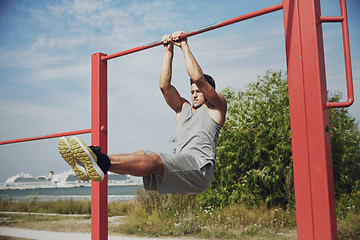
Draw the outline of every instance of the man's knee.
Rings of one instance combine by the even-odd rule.
[[[156,172],[162,174],[163,174],[164,170],[164,164],[159,154],[157,153],[153,153],[146,156],[149,156],[151,160],[152,158],[153,163],[155,163]]]
[[[158,168],[162,170],[163,170],[163,162],[160,156],[160,154],[156,153],[151,153],[147,154],[144,150],[141,150],[135,153],[135,154],[139,155],[146,156],[146,159],[153,162],[156,166],[156,168]]]

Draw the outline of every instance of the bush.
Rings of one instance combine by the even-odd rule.
[[[217,151],[217,167],[213,181],[208,191],[198,197],[204,206],[210,205],[222,208],[230,204],[243,203],[250,207],[255,207],[265,204],[269,207],[274,206],[280,206],[284,208],[294,208],[293,172],[289,104],[287,78],[279,71],[267,71],[263,77],[248,85],[244,92],[225,88],[222,92],[228,102],[228,110],[225,123],[219,137]],[[354,118],[349,115],[347,109],[329,109],[332,155],[336,201],[351,193],[356,181],[360,179],[360,132]],[[341,98],[341,94],[334,94],[330,96],[330,101],[337,101]]]
[[[244,203],[249,206],[259,206],[265,203],[268,207],[280,205],[284,207],[292,202],[294,196],[292,182],[293,175],[292,170],[291,139],[288,92],[287,87],[287,81],[280,72],[272,72],[268,71],[263,78],[259,78],[257,82],[249,84],[245,92],[236,92],[230,89],[226,89],[222,91],[228,102],[228,109],[226,122],[219,136],[217,154],[217,167],[212,185],[208,191],[201,196],[204,203],[210,202],[214,206],[224,207],[229,204]]]

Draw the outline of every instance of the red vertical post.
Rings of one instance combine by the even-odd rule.
[[[101,60],[101,57],[107,55],[102,53],[97,53],[92,55],[91,86],[91,145],[102,147],[102,152],[106,154],[107,152],[107,62]],[[102,182],[96,182],[92,181],[91,186],[91,232],[92,240],[108,240],[108,204],[107,200],[108,196],[107,187],[107,174]]]
[[[322,29],[320,18],[320,0],[283,0],[284,20],[287,61],[289,94],[291,126],[295,192],[298,240],[337,240],[337,233],[333,177],[328,110],[326,106],[327,96]]]

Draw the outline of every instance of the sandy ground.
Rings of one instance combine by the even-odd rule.
[[[10,227],[4,226],[0,226],[0,236],[13,237],[14,240],[18,238],[20,239],[37,240],[86,240],[91,240],[91,233],[77,232],[73,230],[81,228],[86,231],[90,232],[89,225],[90,227],[90,219],[82,219],[76,220],[70,218],[62,221],[51,222],[47,221],[42,223],[47,225],[48,230],[42,230],[41,224],[39,230],[39,224],[34,225],[34,227],[30,221],[26,226],[26,229],[24,228],[14,226]],[[139,237],[121,235],[109,234],[108,239],[111,240],[126,240],[124,239],[135,240],[137,239],[142,240],[146,240],[159,239],[159,238]],[[121,223],[121,219],[124,217],[118,216],[113,217],[109,217],[109,224],[117,224]],[[51,225],[63,225],[66,229],[62,228],[58,231],[51,231],[52,228]],[[27,215],[30,213],[10,212],[0,212],[1,213],[7,215],[7,214],[20,215]],[[74,218],[83,218],[89,215],[68,215],[64,214],[61,216],[66,216]],[[53,216],[57,216],[60,214],[32,213],[31,215]],[[172,238],[161,238],[160,239],[174,239]],[[74,229],[71,225],[76,226]]]
[[[3,236],[9,236],[13,237],[30,239],[35,240],[73,240],[71,239],[78,240],[87,240],[91,239],[91,235],[86,233],[72,233],[60,232],[44,231],[24,229],[7,227],[0,227],[0,235]],[[160,239],[158,238],[149,238],[135,237],[123,236],[113,235],[109,235],[108,239],[111,240],[134,240],[136,239],[143,240]],[[171,238],[166,238],[169,239]]]
[[[2,223],[0,227],[0,240],[86,240],[91,240],[91,220],[89,215],[62,215],[61,219],[57,218],[58,214],[34,213],[4,212],[0,212],[0,214],[4,215],[0,220]],[[190,237],[167,238],[157,237],[140,237],[124,235],[119,234],[113,231],[120,224],[122,224],[125,217],[121,216],[113,216],[108,218],[109,222],[109,233],[108,240],[123,240],[127,239],[132,240],[149,240],[182,239],[197,239]],[[285,233],[277,233],[277,237],[273,235],[269,236],[260,236],[251,239],[271,240],[275,239],[290,240],[296,240],[296,231],[292,231]],[[30,221],[27,219],[31,214],[31,218],[38,218],[37,215],[48,216],[45,218],[42,217],[36,221]],[[26,215],[23,217],[14,219],[6,217],[6,215]],[[11,224],[3,224],[5,223],[9,223],[10,220]]]

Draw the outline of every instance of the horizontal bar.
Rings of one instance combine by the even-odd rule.
[[[25,142],[39,140],[47,139],[51,138],[55,138],[64,136],[77,135],[82,134],[91,133],[91,129],[86,129],[82,130],[72,131],[69,132],[57,133],[43,136],[27,138],[17,139],[2,141],[1,140],[0,145],[10,144],[15,143]]]
[[[207,26],[188,33],[184,33],[181,37],[189,37],[195,35],[212,30],[232,24],[245,20],[255,17],[259,16],[276,11],[277,11],[283,8],[283,3],[276,5],[259,10],[249,13],[227,20],[223,21],[219,23]],[[144,50],[161,45],[162,45],[162,41],[157,41],[148,44],[130,49],[120,52],[108,55],[101,58],[103,61],[112,59],[118,57],[133,53]]]
[[[339,16],[329,17],[321,16],[320,19],[322,22],[340,22],[344,21],[344,17],[343,16]]]

